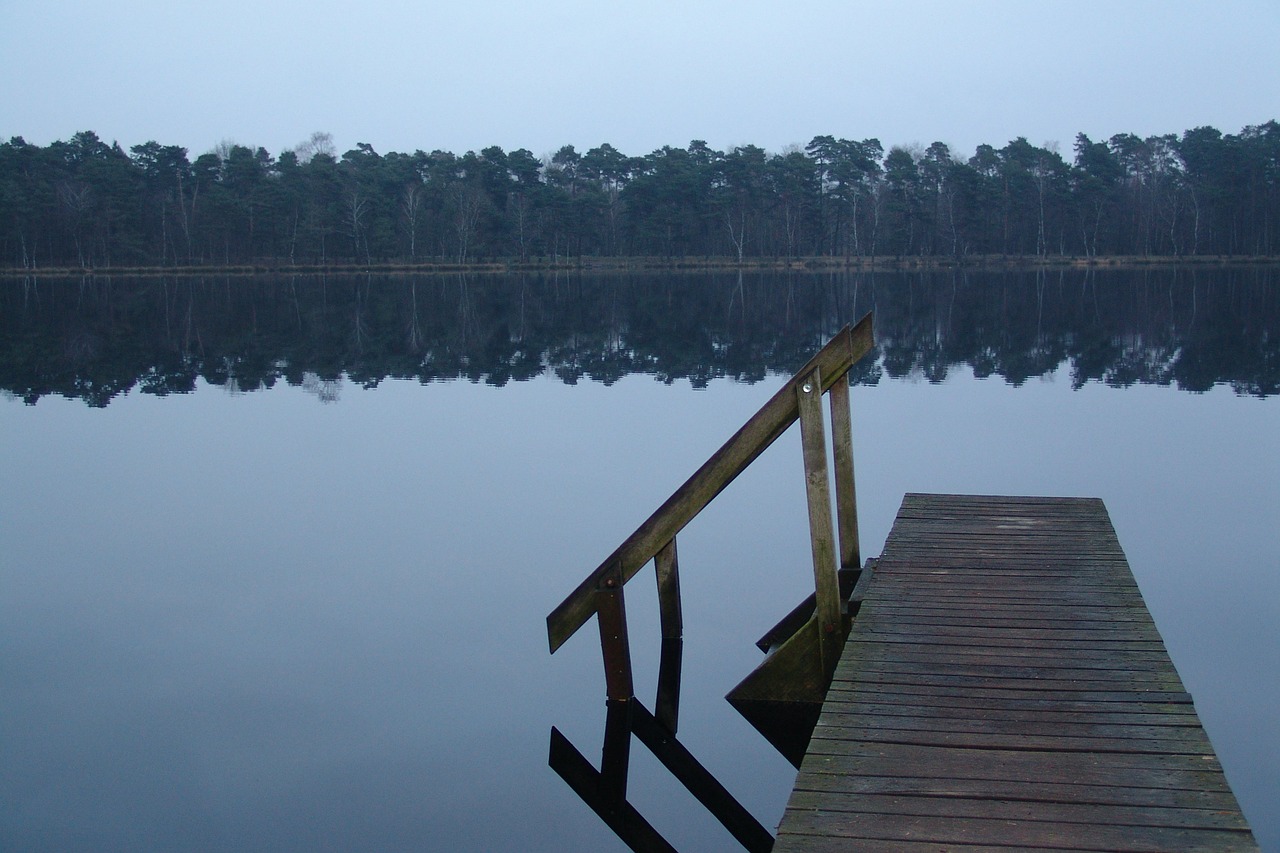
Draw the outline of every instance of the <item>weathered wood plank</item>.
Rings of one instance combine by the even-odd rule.
[[[1028,647],[1024,644],[993,645],[967,644],[960,642],[946,643],[927,638],[922,640],[902,635],[888,639],[880,637],[858,640],[856,649],[849,651],[864,660],[887,659],[922,659],[960,661],[965,660],[998,663],[1018,661],[1029,663],[1044,661],[1044,665],[1051,665],[1063,659],[1054,651],[1069,651],[1073,665],[1092,666],[1095,662],[1109,664],[1114,668],[1121,668],[1140,661],[1156,662],[1168,667],[1167,656],[1152,644],[1124,643],[1113,642],[1103,649],[1081,643],[1056,649]]]
[[[1092,629],[1123,632],[1129,629],[1109,619],[1073,619],[1068,616],[1058,619],[1023,618],[1009,617],[1003,618],[993,615],[980,615],[960,614],[941,616],[908,612],[882,614],[873,607],[868,607],[865,615],[869,621],[880,619],[891,623],[912,624],[943,627],[948,626],[994,628],[1033,628],[1041,626],[1081,630]],[[1140,629],[1148,627],[1148,623],[1140,621],[1134,624]]]
[[[829,394],[832,428],[833,460],[837,509],[837,520],[840,550],[840,568],[845,569],[859,569],[861,564],[858,523],[857,517],[849,385],[847,380],[832,384]]]
[[[1061,578],[1049,577],[1040,582],[1025,580],[1016,587],[1009,587],[1007,574],[983,583],[980,579],[957,579],[953,576],[936,577],[932,576],[906,578],[899,575],[885,579],[877,591],[877,597],[909,600],[920,599],[943,601],[969,598],[976,595],[984,596],[993,603],[1052,600],[1067,606],[1078,601],[1127,601],[1141,597],[1136,585],[1096,584],[1090,586],[1079,576],[1074,583],[1064,583]]]
[[[1140,853],[1212,853],[1258,849],[1249,831],[1155,827],[981,818],[873,814],[797,809],[788,814],[793,829],[780,836],[774,850],[783,853],[789,850],[810,848],[792,846],[790,835],[820,834],[829,837],[853,840],[927,841],[946,845],[957,843],[999,844],[1022,849],[1056,849],[1067,847]],[[860,849],[875,849],[860,845]]]
[[[1211,746],[1201,727],[1097,724],[1084,721],[1069,723],[1041,723],[1001,720],[964,720],[888,715],[824,715],[812,737],[831,740],[844,739],[866,743],[883,742],[952,745],[968,748],[1007,748],[1094,752],[1101,751],[1199,755],[1213,754]]]
[[[1064,710],[1065,703],[1041,701],[1037,707],[1011,707],[1012,700],[1001,703],[979,700],[956,700],[948,704],[930,704],[926,702],[907,703],[891,701],[901,697],[869,694],[867,699],[857,698],[860,694],[843,694],[833,691],[832,698],[838,701],[839,714],[869,720],[884,716],[916,717],[923,711],[933,720],[959,719],[969,721],[1018,721],[1038,723],[1078,723],[1081,715],[1105,725],[1199,726],[1198,717],[1183,705],[1183,710],[1171,712],[1160,706],[1136,711],[1124,706],[1116,709],[1116,703],[1104,704],[1075,703],[1069,710]]]
[[[1009,791],[1006,796],[997,796],[987,791],[967,797],[950,792],[941,795],[935,791],[928,794],[915,794],[862,792],[856,800],[860,813],[929,817],[955,817],[1000,820],[1022,820],[1088,824],[1103,823],[1117,826],[1239,830],[1248,829],[1242,813],[1237,809],[1208,809],[1183,806],[1161,806],[1088,802],[1059,802],[1052,800],[1028,798],[1027,790]],[[798,808],[830,808],[829,800],[819,792],[798,792],[795,803]]]
[[[845,677],[837,670],[837,680],[846,681],[852,684],[880,684],[895,685],[918,684],[939,687],[952,687],[1014,690],[1029,693],[1044,691],[1122,691],[1127,684],[1130,694],[1146,696],[1164,694],[1182,693],[1180,687],[1172,682],[1141,682],[1099,679],[1060,679],[1040,678],[1033,680],[1013,676],[1001,678],[989,676],[978,679],[961,674],[934,674],[914,672],[872,671],[862,672],[855,681]]]
[[[1002,845],[971,844],[951,842],[941,849],[937,843],[924,841],[907,841],[878,839],[873,844],[861,840],[854,847],[847,838],[816,836],[789,836],[787,841],[790,845],[795,838],[803,838],[803,846],[789,846],[788,850],[818,853],[848,853],[852,850],[869,851],[876,853],[1010,853],[1010,848]],[[1055,853],[1097,853],[1074,847],[1054,848]],[[774,852],[781,850],[783,845],[775,843]]]
[[[1020,498],[907,495],[865,593],[778,832],[776,851],[883,850],[1075,849],[1141,851],[1258,849],[1144,603],[1102,503],[1095,499]]]
[[[820,368],[816,368],[796,386],[800,426],[815,589],[815,614],[820,641],[819,645],[824,671],[831,671],[844,638],[840,634],[842,615],[837,571],[840,567],[831,509],[825,433],[821,403],[822,378]]]
[[[1101,781],[1091,783],[1036,780],[1016,780],[953,778],[935,776],[917,777],[906,775],[872,775],[865,766],[853,762],[809,773],[796,787],[797,791],[982,798],[1036,802],[1093,804],[1223,811],[1239,815],[1237,802],[1229,791],[1185,790],[1165,787],[1159,783],[1170,775],[1153,771],[1146,776],[1149,786],[1117,786],[1106,782],[1114,782],[1114,773],[1096,774]]]
[[[1164,755],[1212,755],[1212,749],[1207,740],[1197,743],[1178,739],[1040,736],[991,733],[949,732],[937,728],[926,730],[890,729],[886,727],[823,727],[820,722],[809,743],[812,750],[818,741],[848,740],[863,743],[890,743],[963,748],[972,750],[1003,749],[1068,752],[1075,751],[1091,753],[1100,752],[1145,753]]]
[[[936,713],[932,709],[920,708],[915,715],[896,713],[876,713],[866,710],[852,711],[841,707],[840,712],[824,714],[821,731],[824,736],[835,736],[836,731],[879,727],[887,729],[983,734],[1013,734],[1035,736],[1057,736],[1075,738],[1099,737],[1143,740],[1171,739],[1200,744],[1208,743],[1203,730],[1185,715],[1179,720],[1163,724],[1134,720],[1098,719],[1103,716],[1086,712],[1063,713],[1058,720],[1024,716],[1012,717],[986,714],[960,713],[958,709],[949,709],[956,713]],[[1163,715],[1149,715],[1163,719]]]
[[[680,639],[683,634],[683,622],[679,578],[678,555],[676,538],[674,537],[655,554],[655,574],[659,605],[661,636],[665,639]]]
[[[850,650],[841,673],[879,671],[914,672],[931,672],[938,675],[963,673],[978,676],[1019,677],[1019,670],[1026,670],[1024,677],[1076,677],[1107,678],[1106,672],[1143,673],[1176,678],[1176,672],[1168,661],[1139,656],[1129,658],[1119,653],[1109,658],[1081,649],[1058,649],[1056,656],[1052,651],[1027,649],[1022,656],[1012,655],[1008,647],[991,647],[981,654],[982,648],[976,645],[958,646],[949,652],[937,652],[935,645],[901,643],[869,644],[859,642],[855,648]],[[1080,674],[1079,670],[1095,670]]]
[[[945,624],[958,616],[965,619],[984,619],[995,623],[1016,624],[1026,620],[1041,622],[1100,622],[1110,624],[1121,622],[1137,622],[1149,625],[1149,617],[1145,611],[1130,607],[1103,608],[1092,606],[1059,607],[1049,606],[1004,605],[983,608],[967,602],[950,607],[942,606],[933,607],[914,603],[890,604],[870,599],[865,606],[868,617],[882,616],[886,618],[913,617]]]
[[[1229,790],[1216,757],[1172,754],[1056,751],[1030,751],[1007,748],[978,750],[964,747],[862,742],[827,739],[815,742],[807,753],[801,775],[812,772],[833,761],[858,759],[881,775],[903,774],[917,776],[933,772],[946,777],[971,778],[990,778],[1028,781],[1041,780],[1085,783],[1091,773],[1105,771],[1109,776],[1095,778],[1096,784],[1116,784],[1121,776],[1139,788],[1148,785],[1139,778],[1145,773],[1154,772],[1170,774],[1162,786],[1171,788]]]
[[[610,577],[596,593],[597,608],[599,612],[598,626],[606,680],[607,695],[610,700],[625,701],[634,694],[633,677],[622,584]]]
[[[878,642],[905,642],[938,640],[956,644],[973,643],[989,639],[994,646],[1010,643],[1032,643],[1043,648],[1052,648],[1052,643],[1059,643],[1065,648],[1081,646],[1106,648],[1105,643],[1163,647],[1162,640],[1154,628],[1130,627],[1120,630],[1057,628],[1024,628],[1008,626],[995,630],[985,626],[941,625],[926,623],[906,625],[894,620],[884,620],[874,625],[864,624],[863,636]]]
[[[853,682],[845,681],[832,683],[829,694],[898,695],[906,702],[919,704],[925,698],[950,704],[963,700],[998,702],[1004,704],[1012,702],[1055,703],[1083,702],[1112,704],[1125,703],[1172,705],[1191,705],[1192,699],[1188,693],[1176,691],[1164,691],[1154,694],[1149,691],[1121,690],[1094,691],[1075,688],[1060,690],[1039,689],[1032,691],[1021,689],[986,688],[973,685],[949,686],[929,685],[909,682],[900,684]]]

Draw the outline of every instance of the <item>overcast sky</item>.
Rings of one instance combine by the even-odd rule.
[[[225,139],[278,153],[320,130],[331,133],[339,153],[367,141],[378,151],[528,149],[541,156],[569,143],[583,151],[605,141],[633,156],[700,138],[719,150],[752,143],[775,152],[823,134],[906,145],[944,141],[966,158],[980,142],[1001,146],[1018,135],[1036,144],[1057,143],[1068,157],[1077,131],[1101,140],[1124,131],[1146,136],[1211,124],[1226,133],[1280,117],[1280,0],[1089,0],[834,2],[823,0],[683,0],[676,2],[584,0],[362,0],[220,0],[0,0],[0,139],[19,135],[40,146],[87,129],[126,147],[150,140],[187,147],[195,157]]]

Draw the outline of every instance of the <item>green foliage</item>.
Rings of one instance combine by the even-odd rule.
[[[325,133],[274,158],[264,149],[226,143],[191,160],[185,148],[148,141],[125,151],[87,131],[40,149],[17,136],[0,146],[0,264],[18,268],[272,264],[350,264],[601,256],[722,257],[1048,255],[1274,255],[1280,253],[1280,127],[1275,120],[1229,135],[1208,126],[1146,139],[1123,133],[1099,143],[1080,133],[1070,164],[1052,147],[1037,147],[1020,136],[1000,148],[982,144],[966,162],[939,141],[921,149],[818,135],[803,149],[773,154],[750,144],[719,152],[700,140],[630,158],[606,143],[581,153],[568,144],[542,160],[526,149],[380,154],[365,142],[337,157]]]

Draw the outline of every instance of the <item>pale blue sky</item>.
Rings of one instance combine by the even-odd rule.
[[[607,141],[629,155],[702,138],[718,149],[753,143],[775,151],[825,133],[854,139],[876,136],[886,145],[943,141],[967,157],[980,142],[999,146],[1021,134],[1037,145],[1055,141],[1068,156],[1077,131],[1102,140],[1118,132],[1168,133],[1208,124],[1230,133],[1280,116],[1280,0],[1049,2],[912,0],[873,2],[719,0],[612,4],[584,0],[427,2],[326,0],[200,4],[170,0],[0,0],[0,139],[18,135],[42,145],[88,128],[127,147],[151,139],[203,152],[224,140],[265,147],[275,155],[319,130],[332,133],[339,153],[364,140],[381,152],[440,148],[458,152],[493,145],[545,154],[568,142],[583,150]]]

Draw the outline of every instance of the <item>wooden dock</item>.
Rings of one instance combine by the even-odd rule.
[[[875,569],[854,594],[861,601],[777,835],[774,851],[960,851],[1030,849],[1136,851],[1234,851],[1258,848],[1137,588],[1102,501],[1090,499],[907,495]]]
[[[1144,603],[1102,503],[1095,499],[907,495],[879,560],[861,561],[858,536],[848,373],[874,347],[870,315],[839,332],[547,616],[549,648],[553,653],[594,616],[599,631],[607,709],[599,770],[554,726],[548,764],[633,850],[670,852],[674,849],[627,798],[630,745],[635,738],[751,853],[852,850],[891,851],[1250,851],[1259,850]],[[760,454],[797,421],[800,429],[815,590],[756,643],[768,655],[725,698],[800,771],[776,838],[678,740],[683,626],[676,536]],[[652,713],[637,697],[623,587],[650,563],[656,579],[661,649]],[[830,457],[821,400],[830,401]]]

